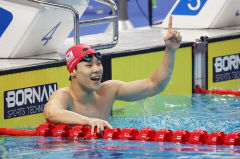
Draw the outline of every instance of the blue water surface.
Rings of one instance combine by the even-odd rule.
[[[50,137],[24,137],[2,136],[0,138],[0,154],[1,158],[25,158],[23,159],[34,158],[145,158],[227,158],[240,158],[240,146],[218,145],[204,145],[184,144],[167,142],[165,143],[149,141],[123,140],[106,140],[102,139],[78,141],[72,141],[68,139],[62,139]],[[132,126],[138,129],[149,127],[157,130],[163,128],[170,129],[174,131],[181,129],[185,129],[190,131],[199,130],[204,130],[209,133],[216,130],[226,132],[224,133],[235,132],[240,132],[240,98],[232,96],[208,95],[194,95],[192,96],[183,96],[183,98],[188,98],[191,103],[179,104],[166,103],[160,107],[165,107],[164,111],[155,111],[155,108],[161,98],[160,96],[155,96],[148,102],[140,101],[135,104],[141,104],[139,113],[134,113],[134,115],[113,115],[109,121],[113,126],[121,128]],[[132,105],[125,105],[126,109]]]

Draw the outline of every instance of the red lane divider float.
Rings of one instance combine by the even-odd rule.
[[[91,127],[80,125],[70,126],[66,124],[61,124],[55,125],[51,123],[42,123],[34,130],[26,130],[7,128],[0,128],[0,135],[8,135],[31,136],[42,136],[47,137],[49,136],[63,138],[69,138],[73,140],[86,140],[103,138],[104,139],[113,139],[136,140],[146,141],[167,142],[173,142],[184,143],[197,144],[220,145],[240,145],[240,132],[234,132],[227,134],[221,131],[215,131],[208,133],[202,130],[198,130],[191,132],[187,130],[178,130],[174,132],[169,129],[160,129],[156,131],[151,128],[144,128],[139,130],[133,127],[126,127],[122,129],[115,127],[112,129],[108,128],[104,130],[103,134],[97,134],[95,128],[95,132],[92,136],[91,131]]]
[[[229,95],[240,96],[240,91],[234,90],[222,90],[218,89],[208,90],[198,87],[196,87],[194,91],[195,93],[200,94],[198,93],[207,94],[216,94],[225,95]]]
[[[0,128],[0,135],[11,135],[26,136],[36,136],[36,130],[24,130],[20,129],[6,128]]]

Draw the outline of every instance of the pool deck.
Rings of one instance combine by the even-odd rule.
[[[119,39],[118,44],[113,48],[100,51],[104,54],[112,54],[130,51],[142,50],[146,49],[160,47],[165,45],[163,39],[167,32],[167,29],[163,28],[159,26],[155,26],[151,27],[145,27],[137,28],[130,30],[120,31],[119,35]],[[44,55],[29,57],[13,59],[6,59],[0,58],[0,72],[4,71],[6,74],[6,71],[19,68],[30,67],[38,65],[43,65],[50,62],[55,61],[64,60],[64,55],[66,51],[69,47],[73,45],[73,38],[68,38],[62,46],[56,53],[44,54]],[[240,35],[240,26],[236,27],[232,27],[221,29],[177,29],[181,34],[183,38],[182,43],[196,42],[196,39],[198,39],[202,36],[206,36],[210,39],[228,36]],[[81,43],[86,43],[92,45],[99,43],[104,43],[112,41],[112,33],[100,33],[102,34],[97,34],[82,36],[80,38]]]

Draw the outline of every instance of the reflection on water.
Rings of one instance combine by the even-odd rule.
[[[172,143],[151,142],[119,140],[106,140],[100,139],[96,140],[72,141],[68,139],[63,139],[48,137],[22,137],[0,136],[0,154],[1,158],[54,158],[224,158],[240,158],[240,146],[217,145],[199,145]],[[184,97],[186,102],[179,102],[173,101],[169,102],[157,96],[141,101],[137,102],[140,110],[132,113],[125,116],[124,114],[112,116],[109,122],[114,126],[119,128],[128,127],[135,127],[139,129],[148,127],[156,129],[165,128],[173,130],[186,129],[190,131],[199,130],[205,130],[209,132],[217,130],[226,132],[227,133],[235,131],[240,132],[240,97],[205,95],[195,95],[192,97]],[[159,111],[160,107],[165,107]]]
[[[120,140],[103,140],[103,139],[84,141],[78,141],[64,140],[50,137],[46,138],[42,137],[14,137],[4,137],[5,141],[1,143],[1,152],[0,154],[2,158],[25,158],[23,159],[34,158],[137,158],[159,158],[160,156],[163,158],[177,158],[175,157],[196,158],[220,158],[224,156],[224,158],[236,158],[240,157],[240,146],[212,145],[196,145],[188,144],[170,143],[152,142]]]

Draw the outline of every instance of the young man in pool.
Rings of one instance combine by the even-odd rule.
[[[91,126],[91,133],[94,134],[94,128],[97,128],[97,133],[101,133],[104,129],[104,127],[113,128],[107,121],[109,118],[114,100],[132,101],[139,100],[151,96],[153,96],[163,91],[167,85],[171,77],[173,69],[176,50],[179,48],[181,41],[180,33],[172,29],[172,17],[169,18],[168,32],[164,39],[166,45],[165,54],[161,63],[155,72],[151,77],[141,80],[126,82],[115,80],[111,80],[101,83],[103,68],[101,62],[101,55],[89,46],[85,44],[81,44],[73,46],[67,52],[65,58],[71,78],[71,85],[68,87],[62,88],[53,93],[45,106],[44,111],[45,117],[48,122],[56,123],[76,124],[87,125]]]

